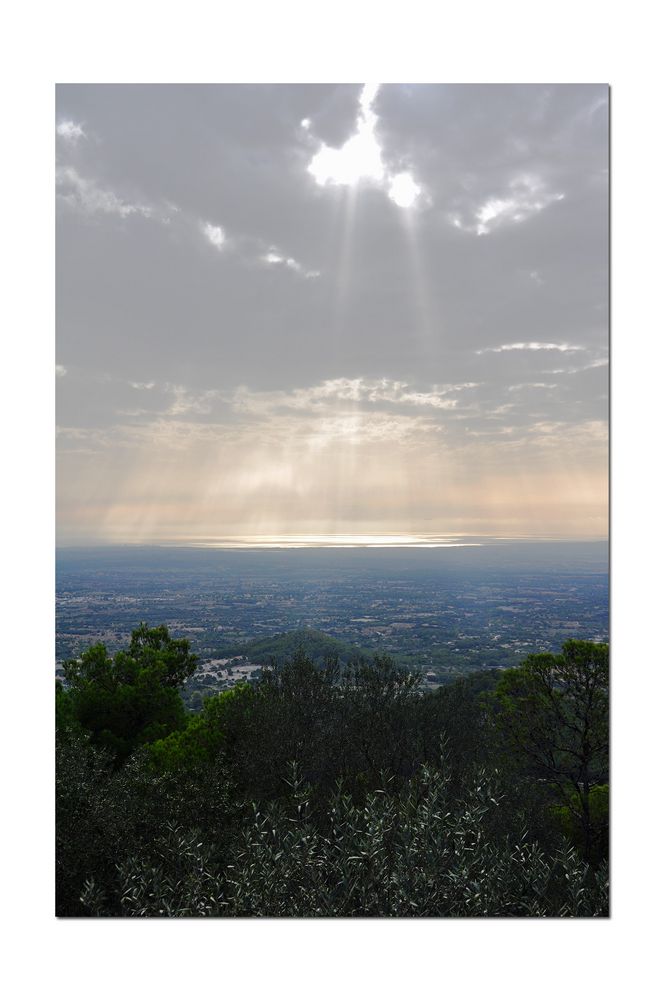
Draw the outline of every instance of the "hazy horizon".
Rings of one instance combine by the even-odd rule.
[[[305,548],[317,549],[338,548],[378,549],[383,548],[407,549],[466,548],[510,543],[593,544],[609,543],[608,535],[580,537],[550,536],[526,536],[458,535],[445,537],[421,535],[417,536],[356,536],[348,535],[306,536],[293,534],[284,536],[237,536],[214,538],[163,538],[159,540],[118,542],[114,541],[92,542],[82,540],[67,543],[58,542],[57,550],[76,549],[117,548],[173,548],[247,550]]]

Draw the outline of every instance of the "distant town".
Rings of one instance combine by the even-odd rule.
[[[442,685],[472,670],[513,667],[529,653],[558,648],[569,637],[608,642],[608,577],[601,567],[603,550],[569,544],[561,560],[561,547],[553,543],[546,549],[525,545],[480,553],[476,549],[392,554],[388,552],[211,552],[151,549],[147,567],[142,549],[143,570],[137,574],[131,550],[63,551],[58,558],[56,665],[100,641],[112,652],[125,645],[136,623],[166,624],[174,636],[186,636],[199,657],[199,669],[187,684],[195,708],[201,696],[256,676],[261,668],[302,647],[317,660],[386,653],[422,673],[424,686]]]

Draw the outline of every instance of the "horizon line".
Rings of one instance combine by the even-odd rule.
[[[284,534],[209,536],[190,536],[183,538],[167,538],[151,540],[84,540],[56,543],[55,550],[95,548],[178,548],[258,551],[262,550],[313,549],[404,549],[482,547],[486,545],[509,542],[521,543],[556,542],[574,543],[609,542],[609,536],[523,535],[487,535],[464,533],[443,534],[363,533],[314,533],[308,534]]]

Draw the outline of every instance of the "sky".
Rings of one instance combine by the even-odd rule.
[[[267,538],[426,539],[472,536],[595,538],[607,534],[608,474],[608,88],[602,85],[364,85],[60,85],[56,104],[57,304],[57,512],[59,544]]]

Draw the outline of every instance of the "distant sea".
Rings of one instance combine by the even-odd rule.
[[[424,571],[431,570],[505,571],[576,572],[607,573],[609,564],[609,540],[521,539],[478,536],[403,536],[257,536],[199,539],[194,543],[182,541],[148,545],[61,546],[56,552],[56,571],[89,570],[93,568],[144,572],[152,569],[199,569],[236,572],[238,568],[281,572],[314,570],[318,566],[342,565],[348,569],[388,572],[392,569]],[[372,539],[362,542],[348,540],[359,538]]]

